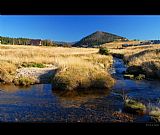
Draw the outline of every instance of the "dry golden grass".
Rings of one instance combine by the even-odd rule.
[[[110,51],[110,53],[120,54],[124,55],[124,61],[127,62],[128,66],[141,66],[144,71],[145,71],[147,76],[150,77],[160,78],[160,44],[156,44],[152,45],[136,46],[129,47],[126,47],[122,49],[114,48],[114,47],[109,49]]]
[[[113,78],[103,69],[98,66],[94,65],[90,63],[82,63],[76,66],[75,65],[73,66],[72,64],[67,66],[66,68],[62,68],[58,71],[53,80],[54,88],[55,89],[67,90],[80,89],[96,88],[107,89],[111,88],[113,86],[114,82]]]
[[[23,62],[28,63],[32,62],[48,64],[54,64],[54,60],[56,61],[59,56],[64,57],[70,56],[73,55],[81,55],[90,54],[98,52],[98,49],[94,49],[78,48],[72,48],[54,47],[43,47],[31,46],[9,45],[1,45],[0,48],[0,61],[6,61],[12,63],[21,65]]]
[[[46,47],[32,46],[6,45],[1,45],[0,48],[0,61],[4,61],[15,64],[16,65],[22,65],[22,63],[34,63],[51,64],[59,66],[72,65],[76,64],[75,65],[83,63],[83,62],[86,63],[89,61],[90,61],[94,64],[99,64],[100,66],[108,68],[112,63],[112,57],[110,56],[106,56],[98,54],[98,49],[94,48],[73,48],[53,47]]]
[[[3,61],[1,61],[0,64],[0,80],[1,82],[10,83],[12,82],[12,78],[13,79],[16,72],[16,66],[13,64]]]
[[[115,49],[122,48],[122,44],[137,44],[141,42],[139,41],[127,41],[123,42],[119,41],[120,42],[114,41],[116,42],[106,43],[101,46],[106,47],[111,49]]]
[[[158,44],[153,44],[155,45],[151,45],[137,46],[125,47],[121,49],[112,47],[113,48],[109,48],[110,52],[111,53],[124,54],[122,55],[127,56],[134,55],[132,54],[138,53],[142,51],[149,50],[159,49],[160,47],[160,45]],[[109,47],[105,46],[106,47],[108,48]],[[113,44],[112,46],[114,46]]]
[[[17,66],[17,68],[21,67],[24,63],[31,63],[50,64],[55,66],[59,68],[58,72],[57,72],[55,81],[52,82],[57,83],[57,85],[62,85],[62,83],[66,83],[66,89],[74,89],[79,87],[79,86],[81,82],[81,86],[86,88],[91,87],[102,87],[109,88],[113,85],[113,80],[111,76],[107,73],[107,69],[112,65],[113,61],[112,56],[107,56],[98,54],[99,49],[93,48],[71,48],[55,47],[33,46],[10,45],[9,45],[1,45],[0,48],[0,62],[5,62]],[[61,81],[57,80],[57,78],[61,80]],[[21,79],[22,81],[27,79]]]

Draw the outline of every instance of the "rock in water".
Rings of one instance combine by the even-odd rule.
[[[144,115],[146,112],[146,106],[143,104],[137,101],[131,99],[127,99],[126,101],[125,99],[124,109],[125,111],[131,113],[135,114]]]
[[[134,75],[130,74],[124,74],[124,78],[127,79],[134,79]]]

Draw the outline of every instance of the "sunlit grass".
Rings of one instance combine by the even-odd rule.
[[[53,82],[62,85],[62,83],[65,83],[66,87],[66,89],[85,88],[92,87],[106,88],[110,88],[113,84],[114,82],[111,76],[107,73],[107,69],[112,65],[113,61],[113,59],[111,55],[105,56],[107,55],[102,55],[98,53],[99,49],[97,48],[74,48],[54,47],[34,46],[12,45],[1,45],[0,48],[0,62],[10,63],[8,64],[13,65],[16,67],[13,71],[24,66],[24,65],[28,67],[32,66],[35,67],[45,67],[46,64],[50,64],[58,68],[59,69],[55,77]],[[21,84],[27,82],[27,86],[28,84],[28,79],[21,77],[17,82]],[[6,70],[5,66],[2,68]]]
[[[145,73],[147,77],[156,78],[160,78],[160,44],[156,44],[152,45],[148,45],[138,46],[126,47],[119,49],[120,48],[109,47],[110,53],[116,54],[120,54],[124,55],[124,60],[127,64],[129,66],[141,66]],[[105,46],[107,47],[107,43]],[[112,46],[114,46],[113,43]]]

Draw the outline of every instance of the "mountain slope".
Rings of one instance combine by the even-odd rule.
[[[117,40],[122,40],[122,41],[126,39],[126,38],[119,36],[118,36],[114,34],[109,33],[100,31],[95,31],[97,32],[93,33],[90,35],[83,38],[78,42],[73,45],[73,46],[78,47],[85,47],[83,46],[88,47],[92,47],[106,43],[111,42]]]

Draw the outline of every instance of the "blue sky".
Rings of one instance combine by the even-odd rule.
[[[63,15],[30,15],[32,16],[25,15],[5,16],[1,15],[0,18],[0,36],[19,37],[33,38],[48,39],[58,41],[77,41],[86,36],[98,30],[107,32],[123,36],[129,39],[139,39],[143,40],[152,39],[160,39],[160,15],[158,16],[149,16],[145,15],[141,16],[130,15],[116,15],[118,16],[112,15],[82,15],[67,15],[69,16]]]

